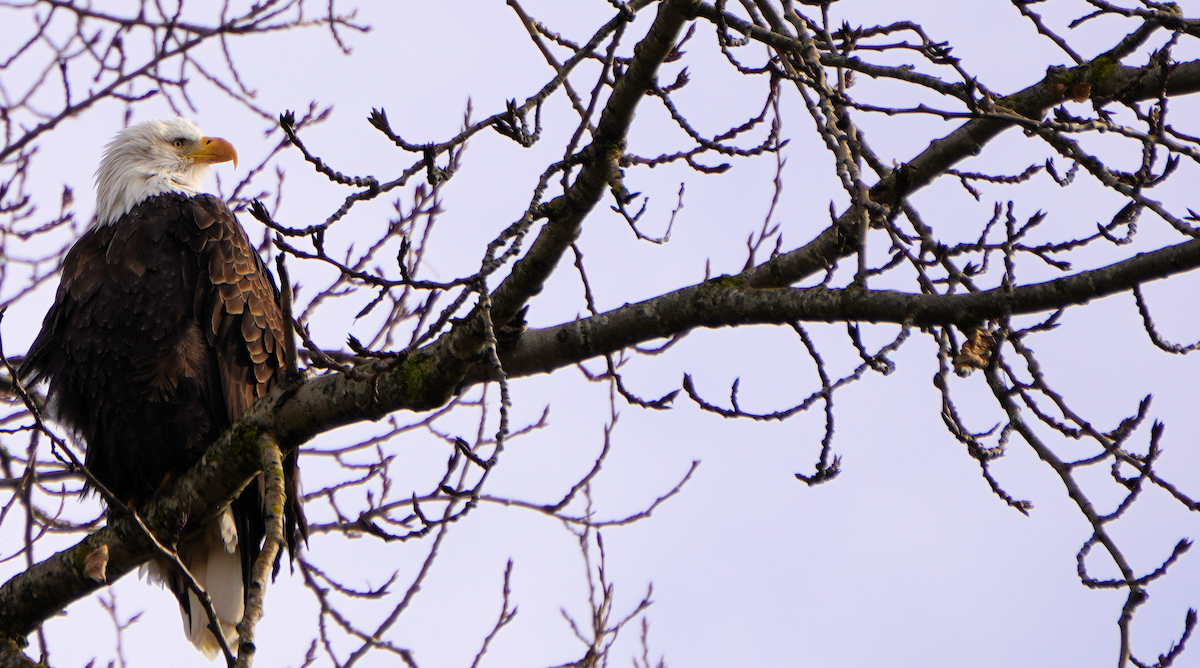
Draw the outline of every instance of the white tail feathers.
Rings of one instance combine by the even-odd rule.
[[[200,534],[181,542],[178,548],[179,556],[197,582],[209,595],[218,618],[217,622],[230,649],[237,653],[238,634],[235,627],[244,613],[244,597],[241,562],[236,531],[231,510],[227,509]],[[167,585],[179,598],[185,634],[195,647],[211,660],[220,652],[220,645],[208,627],[208,616],[196,595],[190,591],[169,562],[154,561],[148,570],[151,578]]]

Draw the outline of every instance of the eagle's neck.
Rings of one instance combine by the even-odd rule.
[[[100,227],[115,222],[137,205],[148,198],[167,193],[178,193],[190,196],[198,194],[200,184],[209,169],[206,164],[193,164],[184,166],[177,163],[157,162],[150,160],[131,161],[119,159],[126,156],[118,154],[105,155],[97,174],[96,226]]]

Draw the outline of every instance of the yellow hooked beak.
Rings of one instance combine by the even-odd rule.
[[[236,169],[238,161],[238,155],[232,144],[223,138],[209,137],[204,137],[199,140],[197,149],[187,155],[197,162],[206,163],[216,163],[232,161]]]

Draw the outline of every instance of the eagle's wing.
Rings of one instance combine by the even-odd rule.
[[[198,196],[190,200],[193,225],[180,227],[180,233],[195,235],[183,240],[197,253],[201,266],[196,288],[194,313],[217,357],[226,414],[231,424],[238,419],[254,400],[264,395],[273,386],[284,363],[282,315],[278,303],[278,291],[270,274],[251,245],[244,231],[224,203],[212,196]]]
[[[272,277],[233,214],[222,201],[212,196],[202,195],[190,199],[191,224],[180,227],[180,235],[190,235],[183,240],[199,255],[200,271],[195,288],[194,314],[215,352],[223,408],[230,424],[236,421],[254,401],[268,392],[280,378],[284,363],[284,330],[278,291]],[[233,508],[242,544],[243,577],[247,583],[265,531],[261,476],[235,502]],[[287,497],[284,532],[290,552],[294,555],[299,540],[307,538],[307,526],[300,500],[296,454],[294,450],[285,457],[284,466]]]

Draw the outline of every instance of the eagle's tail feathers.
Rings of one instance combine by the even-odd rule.
[[[227,508],[215,521],[210,523],[203,533],[180,544],[178,554],[197,582],[209,595],[218,618],[218,624],[230,649],[237,653],[238,634],[235,626],[241,619],[244,609],[244,598],[241,562],[236,531],[231,511]],[[188,589],[169,562],[155,561],[148,570],[150,578],[165,583],[179,599],[185,634],[190,642],[211,661],[220,653],[220,645],[208,627],[208,616],[196,595]]]

